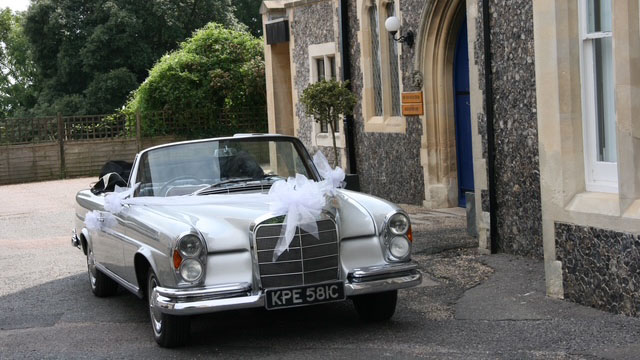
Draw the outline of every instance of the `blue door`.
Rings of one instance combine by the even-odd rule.
[[[465,193],[474,191],[473,164],[471,137],[470,107],[468,50],[466,16],[460,28],[455,51],[454,68],[455,115],[456,150],[457,156],[458,196],[459,201],[458,205],[464,208],[466,204]]]

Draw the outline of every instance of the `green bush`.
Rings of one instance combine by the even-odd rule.
[[[256,107],[264,107],[266,103],[264,65],[262,40],[254,37],[245,31],[226,29],[221,24],[211,23],[194,33],[192,37],[181,44],[179,49],[162,57],[149,72],[149,76],[133,94],[124,111],[129,114],[137,112],[146,113],[162,111],[169,111],[175,114],[195,111],[207,113],[233,113]],[[146,117],[142,127],[149,129],[158,128],[160,124],[154,124],[151,117]],[[182,124],[175,124],[179,129]]]

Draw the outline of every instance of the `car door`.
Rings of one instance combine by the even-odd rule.
[[[123,262],[122,259],[122,245],[116,236],[121,230],[121,226],[117,220],[111,213],[99,209],[98,214],[98,220],[100,224],[100,229],[92,233],[92,246],[95,258],[98,263],[117,275],[121,274]]]
[[[122,243],[123,257],[123,273],[122,277],[128,282],[135,286],[139,286],[136,276],[135,265],[135,255],[143,244],[142,240],[145,238],[145,232],[139,224],[139,222],[135,220],[136,206],[134,205],[121,214],[121,220],[124,227],[124,235]]]

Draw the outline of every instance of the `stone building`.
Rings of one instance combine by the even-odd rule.
[[[265,53],[270,131],[299,136],[309,148],[318,148],[330,156],[331,137],[325,128],[306,116],[298,100],[308,84],[326,78],[348,79],[359,100],[352,117],[345,118],[336,134],[343,168],[359,176],[360,190],[400,203],[418,204],[431,208],[464,206],[467,192],[471,191],[480,248],[486,251],[500,251],[544,259],[548,294],[607,310],[640,316],[640,100],[640,0],[487,0],[384,0],[264,0],[261,10],[265,27]],[[394,36],[385,29],[385,21],[391,16],[400,20],[400,29]]]

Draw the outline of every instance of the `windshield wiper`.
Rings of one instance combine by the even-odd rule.
[[[277,175],[271,174],[267,174],[269,175],[264,175],[258,180],[278,180],[285,179],[284,177]]]
[[[237,183],[251,181],[256,179],[249,177],[241,177],[243,178],[237,177],[239,178],[232,178],[214,183],[196,191],[191,194],[192,195],[198,195],[205,192],[225,184]]]

